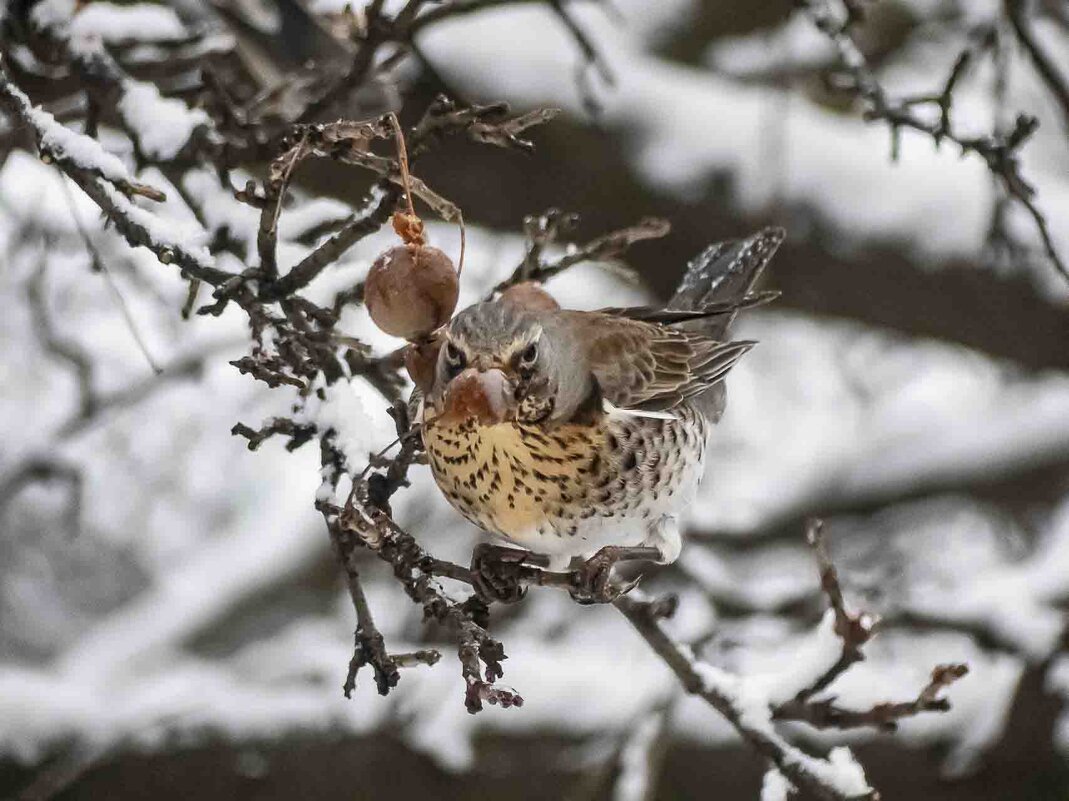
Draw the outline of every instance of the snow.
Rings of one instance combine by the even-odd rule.
[[[932,566],[928,576],[920,576],[905,602],[909,608],[937,619],[988,626],[1001,637],[1014,644],[1033,661],[1041,661],[1059,647],[1065,623],[1060,601],[1069,582],[1069,500],[1065,500],[1043,529],[1034,552],[1025,559],[1005,566],[988,565],[982,582],[959,580],[949,584],[946,580],[957,568],[953,565]]]
[[[909,340],[853,323],[820,321],[787,312],[750,313],[735,329],[735,335],[761,343],[732,370],[727,410],[713,435],[706,477],[687,522],[703,531],[745,532],[768,527],[810,509],[901,497],[913,489],[1009,474],[1025,466],[1056,462],[1069,448],[1069,376],[1054,372],[1018,376],[1010,366],[960,347],[921,339]]]
[[[789,801],[789,795],[792,788],[790,784],[776,768],[770,768],[765,774],[763,778],[761,792],[760,801]]]
[[[197,128],[210,125],[210,119],[204,110],[190,108],[181,100],[163,97],[155,86],[145,82],[127,81],[123,83],[123,92],[118,104],[118,108],[126,125],[131,129],[144,153],[151,158],[163,161],[174,157],[186,144]]]
[[[39,627],[40,642],[55,651],[51,662],[3,674],[0,749],[26,759],[71,736],[103,745],[129,740],[152,746],[167,732],[190,738],[209,730],[230,738],[283,736],[292,730],[366,732],[387,714],[366,677],[360,678],[356,703],[342,703],[338,690],[351,647],[352,612],[343,591],[319,614],[297,613],[283,629],[263,633],[223,658],[192,654],[189,644],[222,626],[250,598],[263,599],[317,564],[330,564],[329,543],[312,504],[323,478],[314,447],[291,454],[270,440],[255,455],[226,433],[237,419],[254,426],[288,410],[294,394],[263,391],[218,359],[199,384],[175,385],[133,412],[116,415],[63,448],[62,455],[87,468],[85,523],[98,559],[116,551],[132,554],[146,578],[113,610],[80,609],[76,630]],[[817,496],[807,482],[827,450],[844,465],[857,465],[857,451],[873,455],[913,430],[914,464],[924,465],[945,432],[955,435],[953,408],[967,403],[992,415],[1022,403],[1021,419],[1039,399],[1063,397],[1057,376],[1015,377],[976,354],[921,341],[896,341],[860,328],[767,313],[746,325],[764,341],[734,373],[729,411],[714,441],[708,492],[693,519],[735,508],[744,520],[768,521],[787,508],[766,501],[781,495],[802,504]],[[398,713],[421,712],[405,739],[451,769],[464,769],[474,757],[472,737],[486,733],[566,729],[590,738],[632,728],[674,688],[674,679],[613,609],[577,609],[563,594],[531,592],[517,619],[499,630],[509,656],[505,680],[528,700],[523,709],[467,715],[461,703],[462,683],[447,653],[441,666],[406,670],[397,695]],[[683,564],[720,594],[765,606],[764,632],[717,619],[694,589],[684,592],[676,629],[687,639],[711,629],[745,644],[733,669],[750,678],[751,719],[767,722],[767,700],[785,697],[833,655],[826,624],[803,632],[770,624],[780,606],[815,594],[817,570],[800,544],[733,556],[688,543]],[[915,696],[936,662],[968,661],[974,673],[952,690],[953,712],[905,722],[901,736],[908,741],[945,743],[963,760],[979,752],[1000,732],[1023,665],[1012,656],[987,654],[960,635],[919,638],[891,630],[869,645],[870,658],[835,683],[840,702],[855,707]],[[981,592],[974,575],[1004,576],[1013,620],[1054,619],[1065,522],[1052,517],[1044,549],[1014,569],[996,547],[998,526],[981,513],[952,517],[945,506],[901,508],[899,524],[861,525],[849,538],[862,544],[865,527],[930,572],[911,575],[893,597],[911,605],[910,587],[944,587],[948,596]],[[102,386],[118,389],[145,372],[103,298],[85,280],[85,253],[54,171],[29,156],[14,153],[0,172],[0,197],[20,199],[4,205],[3,221],[21,226],[39,217],[52,227],[55,281],[69,330],[103,360]],[[174,272],[124,249],[114,233],[101,231],[91,205],[76,196],[79,212],[129,285],[140,318],[158,322],[151,336],[165,362],[223,332],[245,339],[241,315],[177,323],[184,288]],[[3,398],[4,442],[27,443],[32,428],[45,447],[51,419],[62,419],[72,394],[60,391],[67,374],[31,349],[4,347],[0,363],[9,373],[33,377],[18,394],[8,388]],[[360,381],[335,386],[305,413],[334,428],[355,465],[393,438],[393,428],[376,393]],[[396,496],[396,513],[435,555],[465,563],[478,535],[446,507],[424,470],[415,470],[413,488]],[[482,296],[523,254],[519,238],[471,228],[462,303]],[[555,278],[549,289],[567,305],[642,304],[645,294],[594,265]],[[374,563],[367,571],[369,595],[385,635],[400,650],[419,627],[418,610],[399,594],[386,569]],[[362,277],[392,236],[386,231],[361,243],[309,288],[320,302]],[[698,699],[683,699],[673,723],[675,735],[705,742],[729,742],[733,733]],[[242,210],[205,178],[187,184],[210,208],[209,226],[244,225]],[[399,342],[374,330],[363,308],[346,309],[342,327],[385,353]],[[39,250],[14,260],[1,291],[16,299],[18,277],[38,262]],[[457,229],[432,223],[428,229],[435,244],[455,254]],[[18,342],[26,323],[13,313],[0,324],[0,336]],[[34,619],[63,621],[73,614],[54,598]],[[164,234],[178,227],[168,202],[155,217]],[[928,553],[978,554],[974,563],[929,560]],[[295,211],[312,221],[335,213],[336,204],[308,210]],[[845,577],[875,569],[863,560],[842,565]],[[976,552],[976,538],[990,528],[992,549]],[[947,458],[944,475],[973,468]],[[992,599],[979,609],[994,615],[1000,606]],[[857,394],[866,380],[882,391]],[[0,226],[0,243],[11,246],[10,233]],[[219,475],[227,476],[228,492],[219,494]],[[309,250],[289,241],[294,258]]]
[[[151,3],[140,3],[124,5],[97,0],[82,7],[76,12],[70,22],[70,35],[76,38],[94,37],[111,44],[135,40],[142,42],[163,42],[185,39],[188,34],[174,9]]]
[[[34,5],[30,13],[30,18],[39,29],[65,29],[71,20],[77,8],[77,0],[43,0]]]
[[[650,764],[651,754],[662,731],[662,715],[650,714],[636,722],[620,753],[620,772],[614,786],[613,801],[644,801],[650,796],[651,782],[656,778],[650,776]]]
[[[135,4],[131,6],[120,6],[105,2],[94,3],[81,10],[73,0],[45,0],[35,6],[31,17],[38,28],[49,29],[58,37],[67,40],[74,51],[88,55],[101,50],[103,44],[136,37],[142,41],[164,41],[185,37],[185,30],[173,9],[151,4]],[[204,110],[191,108],[181,100],[163,97],[154,84],[123,78],[118,108],[124,123],[133,133],[145,155],[153,159],[166,160],[174,157],[185,145],[197,128],[211,125],[211,119]]]
[[[298,616],[284,629],[263,634],[223,659],[192,656],[187,645],[219,627],[250,597],[263,598],[329,556],[328,541],[311,503],[323,481],[314,447],[291,454],[270,440],[254,455],[225,434],[237,419],[252,425],[288,410],[289,393],[264,393],[220,361],[199,386],[174,387],[132,415],[120,415],[63,451],[89,469],[85,515],[95,541],[134,551],[149,581],[118,608],[84,623],[76,636],[52,633],[56,655],[50,664],[3,674],[0,748],[26,759],[73,735],[104,745],[129,739],[150,746],[168,732],[191,737],[208,730],[233,738],[282,736],[290,730],[367,732],[387,714],[366,677],[360,678],[356,703],[343,704],[337,691],[351,648],[352,610],[341,591],[332,609]],[[499,631],[509,655],[505,680],[528,700],[523,709],[467,715],[461,703],[461,681],[447,656],[437,668],[405,670],[397,697],[399,714],[421,711],[406,740],[452,769],[464,769],[474,757],[472,738],[481,733],[568,729],[581,737],[625,731],[665,697],[675,680],[613,609],[577,609],[563,594],[531,592],[518,619]],[[826,395],[773,361],[732,384],[732,398],[710,479],[720,504],[751,509],[751,519],[770,519],[760,500],[773,486],[788,497],[807,479],[802,455],[790,470],[769,469],[790,454],[788,434],[815,424],[811,408],[866,374],[894,389],[898,363],[947,371],[946,384],[981,406],[1005,391],[1007,377],[975,355],[922,342],[860,347],[857,357],[842,359],[843,342],[863,339],[856,328],[802,323],[787,314],[760,318],[761,349],[783,360],[808,354],[796,369],[824,381],[850,368]],[[925,640],[888,631],[870,646],[870,658],[835,684],[842,703],[857,706],[916,695],[933,663],[968,660],[974,674],[952,690],[953,712],[906,722],[901,737],[960,746],[953,754],[973,755],[1000,732],[1022,665],[1011,657],[986,655],[966,639],[943,636]],[[739,630],[723,619],[716,628],[748,644],[738,669],[755,680],[737,691],[750,698],[751,722],[767,725],[767,700],[785,697],[833,655],[826,625],[802,632],[766,627],[771,640],[764,649],[758,629]],[[769,612],[816,591],[816,569],[800,544],[749,557],[719,555],[691,542],[683,553],[695,576],[719,575],[716,591],[765,604]],[[394,436],[382,402],[362,381],[332,387],[325,402],[309,405],[306,414],[337,429],[346,452],[357,465]],[[472,528],[449,512],[424,471],[416,470],[413,489],[398,494],[396,512],[435,555],[465,562],[476,536]],[[52,169],[14,153],[0,173],[0,197],[16,186],[33,187],[3,219],[63,219],[54,232],[82,251]],[[478,298],[520,258],[519,239],[471,228],[462,303]],[[643,303],[642,291],[591,265],[555,278],[549,289],[565,303],[590,305]],[[845,444],[865,445],[858,432],[886,430],[881,406],[846,397],[826,413],[857,424],[836,436],[833,423],[813,429],[802,454],[817,459],[820,436],[834,452],[848,455]],[[400,650],[418,626],[418,610],[399,595],[385,568],[369,566],[368,591],[384,634]],[[312,285],[312,298],[322,300],[361,277],[392,236],[385,232],[362,243]],[[700,700],[684,699],[673,726],[676,735],[706,742],[728,742],[733,734]],[[930,446],[951,416],[923,392],[916,403],[901,391],[893,420],[929,433],[915,439]],[[900,547],[924,555],[915,541],[964,554],[964,543],[947,540],[947,511],[932,509],[930,526],[917,526],[917,510],[903,509],[901,526],[917,533]],[[5,420],[20,421],[4,441],[23,441],[37,398],[70,399],[36,382],[5,402]],[[181,302],[183,285],[153,259],[133,261],[139,277],[167,295],[170,320]],[[677,625],[682,637],[697,638],[713,624],[699,593],[685,591]],[[244,337],[239,315],[154,334],[164,347],[222,329]],[[72,332],[99,331],[111,311],[90,296],[71,298]],[[1030,577],[1045,593],[1058,585],[1058,539],[1052,536],[1043,557],[1028,563]],[[346,310],[343,328],[385,352],[398,342],[374,331],[362,308]],[[963,584],[979,571],[997,571],[1002,563],[994,553],[971,570],[933,574],[933,585],[957,574],[947,594],[975,591]],[[57,291],[84,287],[84,257],[56,264]],[[7,370],[57,381],[33,366],[41,357],[4,347]],[[112,387],[144,367],[122,349],[121,363],[100,378]],[[428,227],[435,244],[455,253],[456,228],[434,224]],[[240,224],[240,209],[221,205],[209,225]],[[1048,616],[1046,603],[1018,600],[1015,614]],[[1013,384],[1044,391],[1055,392],[1059,383],[1044,376]],[[960,519],[961,537],[975,537],[976,519]],[[767,427],[784,437],[781,449],[764,444]],[[195,187],[210,204],[216,190],[206,180]],[[100,242],[121,252],[114,234],[100,233]],[[12,317],[3,336],[18,336],[18,317]],[[103,335],[101,356],[121,337]],[[226,474],[229,491],[220,497],[217,476]],[[152,493],[119,489],[154,486]]]
[[[789,67],[820,66],[835,62],[836,50],[826,36],[820,32],[804,14],[795,14],[777,28],[764,30],[741,36],[718,39],[711,44],[705,55],[706,62],[715,70],[731,76],[744,77]]]
[[[74,40],[91,40],[112,44],[135,40],[142,42],[163,42],[182,39],[188,35],[175,10],[157,4],[147,3],[120,4],[99,1],[82,5],[74,0],[43,0],[31,10],[31,18],[38,28],[55,30]]]
[[[796,647],[793,653],[786,651],[776,663],[780,665],[778,670],[766,673],[758,672],[748,676],[746,680],[760,691],[770,704],[779,704],[790,700],[800,691],[810,686],[836,663],[842,654],[842,640],[834,633],[835,613],[829,609],[825,613],[818,627]]]
[[[863,769],[847,747],[837,747],[830,751],[826,760],[817,760],[810,757],[805,760],[805,764],[827,784],[848,797],[863,797],[873,792],[865,777]]]
[[[207,247],[209,239],[207,233],[196,224],[178,225],[172,220],[165,220],[147,210],[136,205],[116,190],[107,185],[102,185],[102,188],[116,208],[129,219],[146,230],[150,239],[156,247],[161,247],[187,252],[202,268],[213,268],[214,261]]]

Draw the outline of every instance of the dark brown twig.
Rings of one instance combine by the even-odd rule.
[[[1036,37],[1029,20],[1029,8],[1035,5],[1029,0],[1004,0],[1005,11],[1016,37],[1031,58],[1036,71],[1059,106],[1062,114],[1065,127],[1069,132],[1069,81]]]
[[[807,520],[806,539],[816,558],[820,574],[821,586],[835,617],[835,632],[842,642],[842,653],[839,659],[811,685],[798,693],[795,700],[803,703],[826,688],[854,664],[865,659],[861,649],[873,635],[878,619],[866,613],[854,614],[847,611],[836,569],[828,554],[822,531],[823,525],[821,520]]]
[[[888,702],[877,704],[866,710],[850,710],[837,705],[834,697],[818,701],[801,701],[796,698],[775,708],[774,715],[776,720],[803,722],[817,729],[839,729],[843,730],[869,727],[884,732],[893,732],[897,730],[899,720],[928,712],[946,712],[950,710],[950,702],[939,694],[945,689],[968,673],[968,667],[963,664],[938,665],[933,670],[929,682],[914,699],[904,702]]]
[[[551,261],[543,261],[542,256],[545,248],[573,230],[578,220],[576,215],[563,213],[556,209],[551,209],[539,217],[533,217],[525,219],[525,228],[528,238],[527,252],[524,259],[511,275],[492,289],[488,297],[492,297],[510,287],[525,281],[544,282],[573,266],[584,262],[613,260],[619,258],[636,242],[663,237],[670,232],[670,224],[665,220],[654,218],[644,218],[634,225],[596,238],[583,245],[572,248],[562,256]]]

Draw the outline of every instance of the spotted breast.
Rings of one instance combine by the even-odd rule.
[[[670,417],[650,418],[608,413],[596,424],[563,424],[547,430],[513,421],[485,427],[470,419],[451,426],[433,421],[425,427],[424,438],[435,479],[452,505],[473,523],[520,546],[555,558],[558,565],[575,556],[586,556],[604,545],[657,545],[671,562],[680,550],[674,516],[690,502],[701,476],[707,430],[702,416],[684,404]]]

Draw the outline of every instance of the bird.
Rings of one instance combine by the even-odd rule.
[[[473,584],[482,597],[516,602],[525,592],[508,566],[535,565],[553,574],[582,559],[572,576],[573,598],[589,603],[610,602],[633,586],[611,582],[613,567],[622,560],[674,563],[682,549],[679,516],[693,500],[703,475],[708,438],[725,409],[724,377],[756,343],[726,338],[737,310],[765,302],[778,293],[753,293],[754,285],[786,235],[781,228],[766,228],[747,238],[712,244],[689,263],[677,291],[663,307],[610,308],[580,311],[514,303],[503,297],[478,303],[457,314],[443,330],[433,381],[422,402],[422,439],[436,485],[459,513],[508,547],[484,542],[472,557]]]

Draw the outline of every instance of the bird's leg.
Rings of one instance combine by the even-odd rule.
[[[622,546],[605,546],[569,574],[571,583],[569,591],[575,601],[583,604],[610,603],[637,586],[638,580],[621,585],[611,583],[613,569],[618,562],[643,560],[650,561],[659,561],[663,556],[657,547],[643,546],[628,547]]]
[[[515,603],[522,599],[526,593],[525,579],[529,579],[532,566],[548,563],[546,558],[525,550],[485,543],[480,543],[473,551],[470,569],[473,587],[479,597],[488,602]]]

